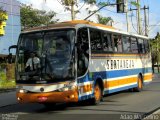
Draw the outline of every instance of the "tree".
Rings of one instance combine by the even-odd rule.
[[[153,40],[151,40],[150,44],[151,42],[151,46],[152,54],[153,64],[160,62],[160,35],[158,32],[156,36]]]
[[[108,25],[112,26],[111,22],[113,22],[113,19],[110,17],[104,17],[98,14],[97,16],[98,22],[98,23],[106,25]],[[110,23],[110,24],[109,25],[109,23]]]
[[[7,12],[2,9],[2,7],[0,7],[0,22],[6,21],[7,17]]]
[[[73,7],[78,6],[77,0],[61,0],[61,4],[64,5],[65,9],[71,12],[71,19],[74,20],[75,18],[76,13],[80,12],[77,10],[75,10],[75,8]],[[96,0],[82,0],[86,3],[92,5],[96,3]],[[48,0],[44,0],[45,2]]]
[[[46,25],[57,22],[57,20],[55,21],[52,19],[55,17],[56,13],[53,11],[45,12],[47,11],[41,10],[40,10],[32,8],[32,6],[28,6],[23,4],[24,5],[21,5],[20,13],[21,15],[21,19],[22,29],[24,29],[37,26],[41,26]]]

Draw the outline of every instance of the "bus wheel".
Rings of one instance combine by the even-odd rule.
[[[92,101],[92,104],[97,105],[95,104],[99,104],[102,98],[102,90],[99,84],[97,82],[94,88],[94,97]]]
[[[133,90],[137,92],[138,92],[142,91],[143,87],[142,76],[139,75],[138,78],[137,82],[138,86]]]

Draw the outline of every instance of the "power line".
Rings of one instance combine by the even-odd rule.
[[[158,21],[157,24],[156,24],[151,28],[148,30],[150,31],[155,28],[159,23],[160,25],[160,21]]]
[[[152,26],[160,26],[160,25],[149,25]]]
[[[78,11],[79,11],[83,8],[86,3],[85,1],[81,7],[80,7]]]
[[[105,8],[103,9],[113,13],[117,13],[117,12],[109,10],[110,9]]]
[[[58,0],[57,0],[59,4],[60,3],[64,8],[64,5]]]

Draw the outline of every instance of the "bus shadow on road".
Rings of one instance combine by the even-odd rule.
[[[81,109],[92,106],[95,107],[96,105],[91,104],[91,101],[89,100],[85,100],[77,103],[69,103],[59,104],[51,108],[48,108],[44,106],[45,107],[37,111],[36,112],[40,113],[52,111],[52,112],[57,111],[62,111],[68,109],[72,110],[77,109]],[[132,91],[128,90],[124,90],[126,91],[122,91],[107,95],[105,95],[103,101],[98,104],[98,106],[110,105],[113,106],[123,106],[127,104],[118,104],[119,101],[107,99],[109,97],[114,96],[120,94],[122,94],[127,95],[124,93],[129,93]]]
[[[93,111],[98,110],[96,111],[101,111],[101,109],[96,109],[94,110],[94,108],[96,107],[98,107],[89,103],[91,102],[87,100],[88,101],[84,101],[77,103],[58,104],[54,106],[52,106],[48,108],[41,104],[36,103],[20,104],[16,104],[3,107],[0,108],[0,113],[28,113],[26,114],[35,113],[46,113],[50,112],[54,113],[58,113],[62,111],[69,110],[93,110]],[[117,96],[117,95],[122,97],[128,95],[129,95],[130,91],[126,90],[124,91],[123,91],[107,95],[104,96],[104,100],[97,106],[99,106],[110,105],[110,107],[114,107],[119,106],[119,107],[124,106],[127,104],[118,103],[120,102],[115,99]],[[108,109],[105,110],[103,108],[102,111],[113,111]],[[151,90],[143,90],[146,91],[153,91]],[[119,112],[126,112],[124,111],[116,111]],[[136,113],[133,111],[129,111],[134,113]],[[88,109],[91,108],[93,107],[93,109]]]

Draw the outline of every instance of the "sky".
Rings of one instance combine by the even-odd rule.
[[[26,4],[31,4],[32,6],[33,7],[38,9],[50,11],[51,10],[55,11],[57,13],[55,19],[59,19],[60,23],[62,21],[66,21],[71,20],[70,12],[65,10],[63,5],[60,4],[60,0],[45,0],[48,2],[44,2],[44,0],[17,0],[19,1]],[[157,32],[160,32],[160,0],[140,0],[141,2],[141,8],[145,6],[143,5],[149,6],[149,36],[150,38],[154,38],[156,36]],[[127,31],[126,19],[126,15],[121,13],[116,13],[116,7],[105,7],[98,13],[101,15],[105,17],[111,17],[113,20],[113,26],[118,29],[123,31]],[[79,10],[80,8],[80,14],[79,12],[76,16],[76,19],[83,19],[89,15],[86,9],[88,7],[92,10],[96,10],[97,8],[97,6],[93,5],[92,6],[85,4],[80,0],[77,1],[79,1],[78,8],[75,6],[75,8]],[[133,12],[129,12],[129,21],[132,34],[133,33],[137,33],[136,11],[131,11]],[[142,31],[143,31],[144,34],[144,12],[145,11],[141,10],[141,23],[143,27]],[[93,15],[93,16],[88,19],[95,22],[97,22],[97,18],[96,15]],[[134,8],[134,6],[129,4],[129,8]],[[100,1],[109,1],[107,0],[97,0]]]

